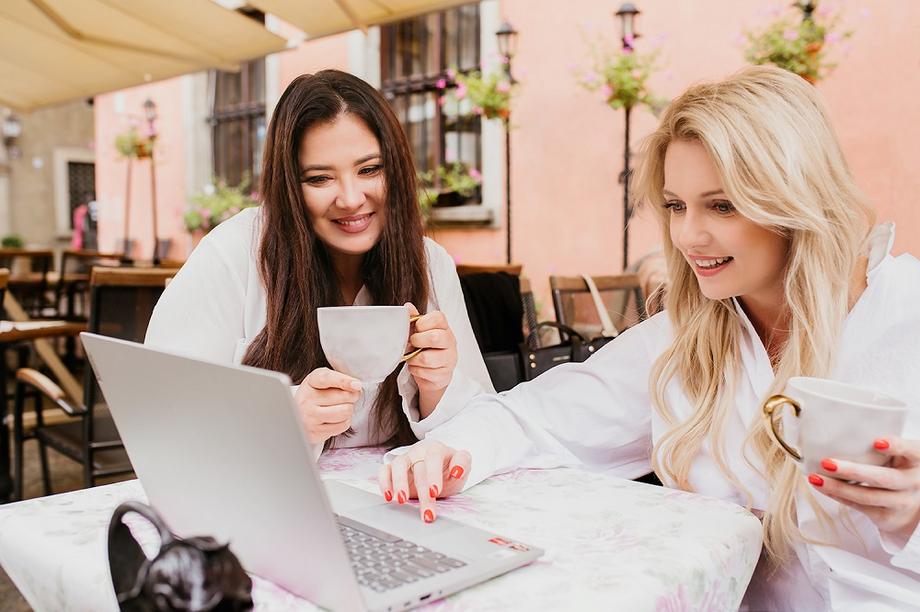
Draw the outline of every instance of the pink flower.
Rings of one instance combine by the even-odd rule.
[[[464,99],[467,93],[467,88],[465,84],[459,83],[455,91],[455,94],[458,99]]]
[[[790,28],[791,29],[786,29],[783,33],[783,39],[790,41],[794,41],[798,39],[799,35],[798,31]]]
[[[468,173],[471,178],[478,182],[481,182],[482,176],[480,172],[475,168],[470,168],[469,172]]]
[[[202,219],[206,221],[207,220],[211,218],[211,213],[210,209],[205,208],[201,208],[198,212]]]
[[[446,104],[447,100],[445,96],[440,96],[438,99],[438,103],[440,106],[444,106]]]
[[[446,88],[447,84],[447,83],[446,79],[442,78],[436,82],[436,86],[437,88],[442,90]]]
[[[609,84],[606,84],[601,87],[601,93],[605,100],[609,99],[613,96],[614,90]]]
[[[474,114],[478,115],[482,115],[483,114],[483,110],[482,108],[478,106],[474,106],[472,110]]]
[[[446,73],[447,77],[452,80],[455,79],[455,78],[457,74],[455,70],[451,68],[446,71]]]
[[[497,83],[496,88],[497,91],[503,93],[507,93],[511,91],[511,86],[509,82],[504,80]]]
[[[628,47],[632,47],[635,39],[633,35],[627,35],[623,37],[623,41],[624,45]]]

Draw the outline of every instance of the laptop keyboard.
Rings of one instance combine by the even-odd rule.
[[[447,572],[466,565],[463,561],[455,559],[342,516],[337,516],[340,530],[350,558],[358,583],[377,592],[382,592],[429,577]]]

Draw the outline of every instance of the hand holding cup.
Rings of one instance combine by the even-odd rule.
[[[309,373],[300,386],[295,395],[295,401],[298,407],[303,428],[311,444],[322,444],[329,438],[347,431],[350,427],[355,403],[360,398],[362,385],[360,381],[345,374],[326,368],[319,368]]]
[[[433,311],[420,316],[414,304],[407,303],[410,313],[415,319],[413,332],[409,337],[410,348],[420,349],[418,353],[407,360],[407,366],[421,393],[426,394],[442,392],[449,384],[458,361],[456,340],[448,324],[446,316],[440,311]]]

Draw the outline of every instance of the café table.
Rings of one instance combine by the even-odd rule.
[[[559,610],[618,609],[634,611],[726,610],[737,609],[759,558],[763,530],[757,518],[739,506],[721,500],[620,479],[608,474],[573,467],[550,470],[520,470],[494,477],[459,495],[439,502],[439,514],[545,549],[545,554],[532,564],[425,606],[425,610]],[[34,610],[117,610],[107,563],[106,535],[109,518],[116,506],[124,500],[146,500],[139,481],[130,481],[11,504],[0,508],[0,564]],[[323,454],[319,462],[324,478],[338,479],[370,491],[377,491],[375,476],[383,450],[374,448],[334,450]],[[313,605],[254,575],[253,595],[256,611],[315,610]],[[153,545],[155,534],[146,522],[128,523],[141,543]]]

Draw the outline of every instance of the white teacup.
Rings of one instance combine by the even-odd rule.
[[[318,326],[321,346],[332,368],[355,378],[366,384],[381,383],[401,362],[412,358],[423,349],[404,354],[408,340],[411,322],[419,317],[410,317],[408,308],[401,306],[346,306],[342,307],[322,307],[317,309]]]
[[[902,435],[907,413],[905,403],[891,396],[872,390],[830,380],[810,377],[794,377],[789,380],[784,394],[774,395],[765,402],[763,410],[777,441],[787,453],[802,464],[806,474],[821,472],[820,463],[823,458],[832,458],[882,466],[889,458],[874,450],[874,439]],[[789,404],[799,423],[786,422],[799,427],[787,427],[786,431],[797,429],[798,450],[787,443],[777,426],[777,419],[783,406]]]

